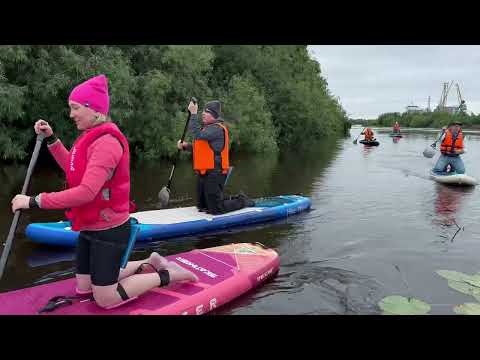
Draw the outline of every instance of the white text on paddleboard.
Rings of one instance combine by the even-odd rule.
[[[217,276],[217,274],[213,273],[210,271],[198,265],[193,263],[188,260],[181,257],[177,257],[176,260],[193,268],[199,271],[212,278],[216,278]]]
[[[203,309],[203,304],[201,304],[195,307],[195,311],[196,315],[201,315],[204,313]],[[209,303],[210,309],[210,311],[216,308],[217,306],[217,300],[216,298],[212,298]],[[187,311],[182,312],[182,315],[189,315],[188,309]]]
[[[266,272],[257,277],[257,281],[259,282],[263,280],[267,277],[272,274],[273,270],[273,268],[271,268]]]

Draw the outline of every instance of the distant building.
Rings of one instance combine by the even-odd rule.
[[[437,107],[435,110],[435,111],[440,112],[446,112],[450,114],[456,114],[461,112],[466,113],[466,105],[462,104],[459,106],[445,106],[441,107],[437,106]]]
[[[444,111],[450,114],[454,114],[458,112],[458,106],[444,106],[442,111]]]
[[[418,106],[412,104],[406,107],[406,112],[409,113],[421,113],[425,112],[425,109],[423,109]]]

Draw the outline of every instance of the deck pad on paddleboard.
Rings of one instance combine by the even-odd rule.
[[[82,300],[76,300],[70,305],[66,305],[44,314],[67,315],[200,315],[206,313],[227,303],[250,290],[255,288],[276,274],[279,268],[279,257],[275,251],[256,244],[244,243],[239,243],[199,250],[199,249],[166,257],[169,261],[173,261],[196,274],[199,278],[199,282],[186,282],[172,284],[164,288],[155,288],[126,304],[110,310],[104,309],[98,306],[87,296]],[[35,315],[47,304],[50,299],[56,296],[75,296],[75,278],[71,278],[28,288],[8,292],[0,294],[0,315]]]
[[[464,174],[449,173],[441,174],[435,173],[430,169],[430,177],[436,182],[445,184],[449,185],[468,186],[474,186],[478,184],[478,181],[474,177]]]
[[[252,224],[276,220],[310,209],[311,202],[309,198],[297,195],[286,195],[259,199],[255,200],[256,206],[246,208],[220,215],[212,215],[199,211],[194,207],[189,207],[144,211],[130,214],[130,216],[138,221],[140,229],[136,239],[137,243],[142,242],[148,242],[224,229],[236,226]],[[75,247],[79,232],[72,231],[70,222],[65,221],[45,223],[34,223],[27,225],[26,234],[28,238],[35,242],[54,246]]]

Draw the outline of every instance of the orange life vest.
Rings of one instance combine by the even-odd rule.
[[[205,174],[207,170],[215,169],[215,153],[209,144],[207,140],[198,139],[193,141],[193,169],[203,175]],[[220,126],[224,131],[225,136],[224,141],[224,147],[220,154],[221,156],[221,161],[222,173],[227,174],[229,166],[229,140],[228,129],[223,125],[219,123],[215,123],[207,126]],[[204,128],[200,131],[202,131],[206,128]]]
[[[368,140],[373,140],[374,135],[373,131],[370,128],[366,128],[364,131],[365,140],[370,141]]]
[[[458,133],[456,139],[453,139],[453,135],[451,131],[449,129],[445,130],[445,137],[441,144],[440,149],[441,153],[444,154],[449,154],[454,153],[454,149],[459,149],[459,150],[463,149],[464,145],[463,144],[463,134],[461,130],[460,129]]]

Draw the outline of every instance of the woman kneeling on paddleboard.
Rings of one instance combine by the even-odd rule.
[[[128,141],[119,129],[108,116],[109,102],[107,79],[103,74],[90,79],[74,88],[69,97],[70,117],[81,132],[70,151],[67,151],[61,141],[54,136],[51,126],[44,120],[39,120],[33,125],[36,133],[44,132],[48,139],[48,149],[65,173],[68,187],[65,191],[47,193],[43,192],[34,197],[18,194],[12,201],[12,211],[37,207],[44,209],[67,209],[66,214],[71,221],[73,230],[80,231],[76,253],[76,264],[77,294],[87,294],[92,292],[96,303],[100,306],[108,309],[121,305],[158,286],[165,286],[169,283],[183,280],[198,281],[194,274],[153,252],[148,259],[130,262],[121,270],[122,258],[127,248],[131,230],[129,218],[130,204],[130,162]]]
[[[461,128],[462,123],[453,120],[448,126],[448,127],[440,138],[441,142],[440,148],[441,154],[436,164],[433,169],[433,173],[445,173],[449,164],[450,166],[450,171],[454,171],[458,174],[465,174],[465,169],[463,161],[459,155],[464,154],[463,135]]]

